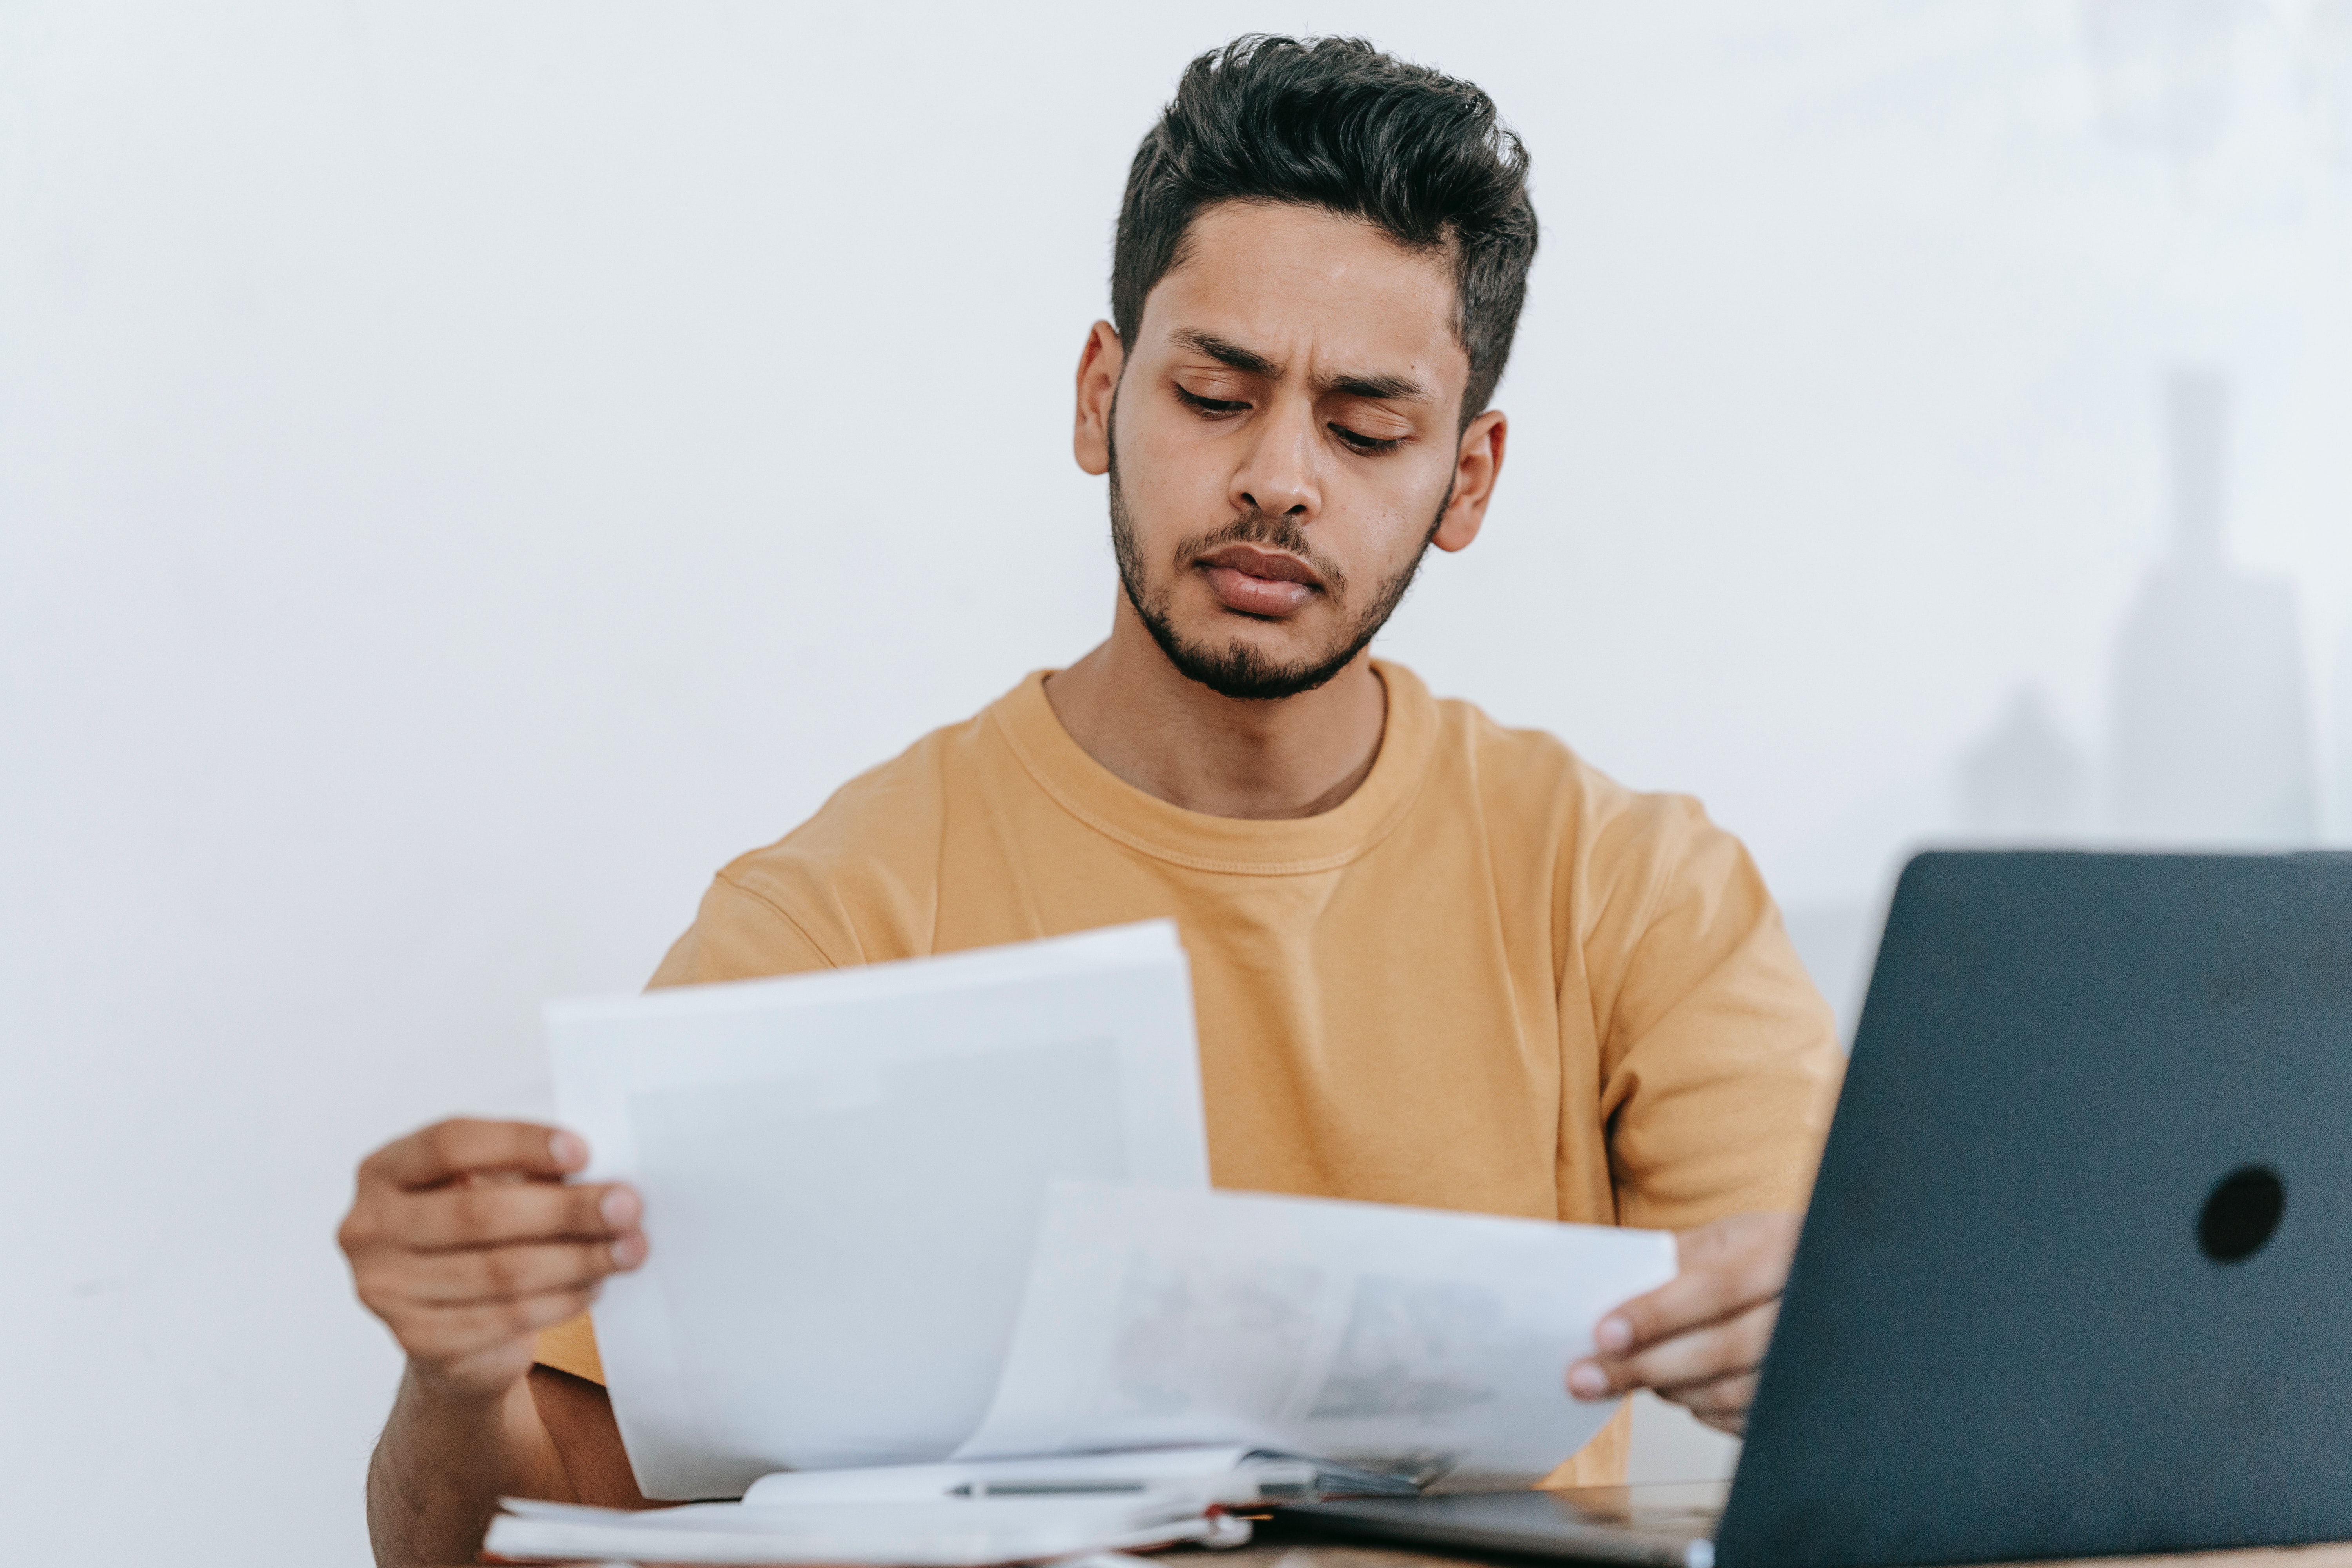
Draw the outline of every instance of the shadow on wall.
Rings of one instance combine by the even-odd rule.
[[[2145,580],[2118,635],[2110,715],[2109,827],[2124,841],[2293,846],[2311,842],[2317,828],[2302,648],[2294,586],[2286,578],[2237,572],[2224,559],[2223,521],[2227,388],[2211,372],[2179,372],[2166,388],[2172,500],[2171,553]]]
[[[2169,470],[2170,521],[2168,553],[2146,576],[2117,628],[2110,679],[2104,766],[2067,734],[2039,688],[2020,687],[1990,729],[1955,759],[1949,781],[1951,829],[1933,841],[1969,847],[2142,847],[2278,849],[2307,846],[2319,837],[2321,800],[2294,584],[2282,575],[2248,573],[2228,563],[2225,540],[2229,400],[2227,381],[2210,369],[2177,369],[2161,388]],[[1785,917],[1794,945],[1838,1016],[1841,1037],[1852,1043],[1893,878],[1874,899],[1790,908]],[[2338,758],[2352,758],[2352,639],[2345,644],[2338,689]],[[2338,766],[2338,826],[2352,827],[2352,767]]]
[[[1936,808],[1915,815],[1910,839],[1978,847],[2090,846],[2279,849],[2311,844],[2325,832],[2352,837],[2352,637],[2336,650],[2330,759],[2320,754],[2294,582],[2232,565],[2226,546],[2231,387],[2216,370],[2177,369],[2160,387],[2170,489],[2165,556],[2147,572],[2115,633],[2102,734],[2087,743],[2070,735],[2043,691],[2029,684],[2013,693],[1991,726],[1953,761],[1939,828],[1922,834]],[[2352,167],[2352,0],[2306,0],[2295,6],[2248,6],[2240,0],[2077,0],[2083,57],[2101,132],[2116,146],[2150,155],[2166,168],[2180,203],[2210,217],[2252,159],[2291,191],[2326,190]],[[1794,907],[1786,912],[1792,940],[1852,1040],[1895,868],[1887,867],[1876,895]],[[2283,101],[2291,136],[2267,142],[2248,96],[2248,61],[2266,50],[2292,65],[2293,87]]]
[[[2109,700],[2104,819],[2093,819],[2084,753],[2062,732],[2038,689],[2021,689],[1992,729],[1958,759],[1953,783],[1958,832],[1962,842],[2028,846],[2086,842],[2284,847],[2311,843],[2318,830],[2314,752],[2294,584],[2284,576],[2244,573],[2226,561],[2224,511],[2228,400],[2226,382],[2209,369],[2175,371],[2163,388],[2172,499],[2169,551],[2143,581],[2116,633]]]
[[[2323,163],[2352,168],[2352,0],[2307,0],[2300,6],[2258,6],[2233,0],[2082,0],[2083,41],[2102,128],[2116,142],[2156,152],[2183,175],[2221,146],[2241,116],[2237,59],[2245,33],[2267,29],[2288,34],[2298,67],[2294,106],[2303,140]]]

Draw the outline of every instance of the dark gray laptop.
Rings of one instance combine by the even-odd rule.
[[[1888,1568],[2352,1539],[2352,858],[1936,853],[1915,858],[1899,882],[1742,1457],[1728,1492],[1681,1487],[1331,1502],[1286,1511],[1302,1525],[1438,1545],[1706,1568]]]

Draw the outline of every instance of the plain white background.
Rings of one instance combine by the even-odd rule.
[[[2195,25],[2158,63],[2087,47],[2085,13],[2068,3],[1083,6],[77,4],[0,0],[0,1554],[17,1562],[360,1563],[360,1475],[397,1369],[386,1338],[354,1305],[330,1235],[366,1148],[446,1111],[541,1104],[542,998],[640,984],[719,863],[791,827],[842,780],[1099,637],[1114,592],[1100,489],[1068,458],[1071,366],[1104,298],[1110,226],[1129,153],[1188,56],[1244,28],[1355,31],[1486,85],[1531,144],[1545,243],[1503,404],[1515,422],[1501,500],[1475,548],[1431,563],[1384,648],[1507,721],[1548,727],[1630,784],[1691,791],[1750,842],[1793,911],[1866,910],[1902,845],[1948,829],[1953,764],[2024,684],[2095,759],[2116,621],[2164,537],[2157,380],[2182,360],[2221,367],[2236,388],[2230,549],[2294,583],[2323,758],[2352,584],[2352,156],[2336,47],[2342,4],[2148,4]],[[1807,952],[1845,1004],[1860,922]],[[1650,1436],[1652,1472],[1724,1458]]]

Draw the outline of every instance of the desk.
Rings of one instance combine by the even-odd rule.
[[[1152,1560],[1175,1568],[1495,1568],[1499,1559],[1460,1558],[1401,1549],[1277,1542],[1213,1552],[1189,1547],[1152,1554]],[[2153,1557],[2072,1560],[2064,1568],[2352,1568],[2352,1542],[2291,1547],[2274,1547]],[[2057,1564],[2004,1563],[1997,1568],[2058,1568]],[[1510,1560],[1523,1565],[1537,1560]],[[597,1568],[585,1563],[572,1568]]]
[[[1213,1563],[1234,1568],[1494,1568],[1497,1560],[1455,1558],[1402,1549],[1275,1543],[1212,1553],[1190,1551],[1171,1555],[1186,1568],[1211,1568]],[[2081,1560],[2075,1568],[2094,1563],[2115,1568],[2126,1563],[2155,1568],[2352,1568],[2352,1542],[2140,1558]],[[2000,1568],[2045,1568],[2040,1564],[2002,1564]],[[1535,1560],[1517,1559],[1522,1564]]]

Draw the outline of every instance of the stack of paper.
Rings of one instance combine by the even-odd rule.
[[[845,1503],[775,1506],[707,1504],[634,1512],[512,1500],[492,1522],[484,1551],[514,1562],[596,1559],[705,1564],[887,1563],[930,1568],[974,1568],[1192,1541],[1213,1545],[1240,1544],[1249,1539],[1246,1523],[1205,1512],[1198,1498],[1177,1494],[1100,1499],[1019,1499],[902,1503]]]
[[[805,978],[708,987],[551,1009],[560,1110],[596,1151],[591,1179],[628,1179],[645,1194],[650,1262],[608,1285],[595,1321],[614,1405],[641,1490],[657,1500],[737,1497],[759,1481],[754,1505],[856,1506],[862,1497],[774,1472],[1069,1455],[1188,1449],[1192,1471],[1160,1461],[1124,1479],[1209,1503],[1238,1495],[1242,1458],[1308,1457],[1412,1482],[1503,1484],[1536,1479],[1590,1439],[1611,1411],[1570,1400],[1561,1381],[1604,1310],[1673,1277],[1674,1240],[1657,1233],[1209,1190],[1188,984],[1172,927],[1161,924]],[[975,1500],[934,1472],[913,1483],[947,1530]],[[1199,1464],[1225,1474],[1204,1489]]]

